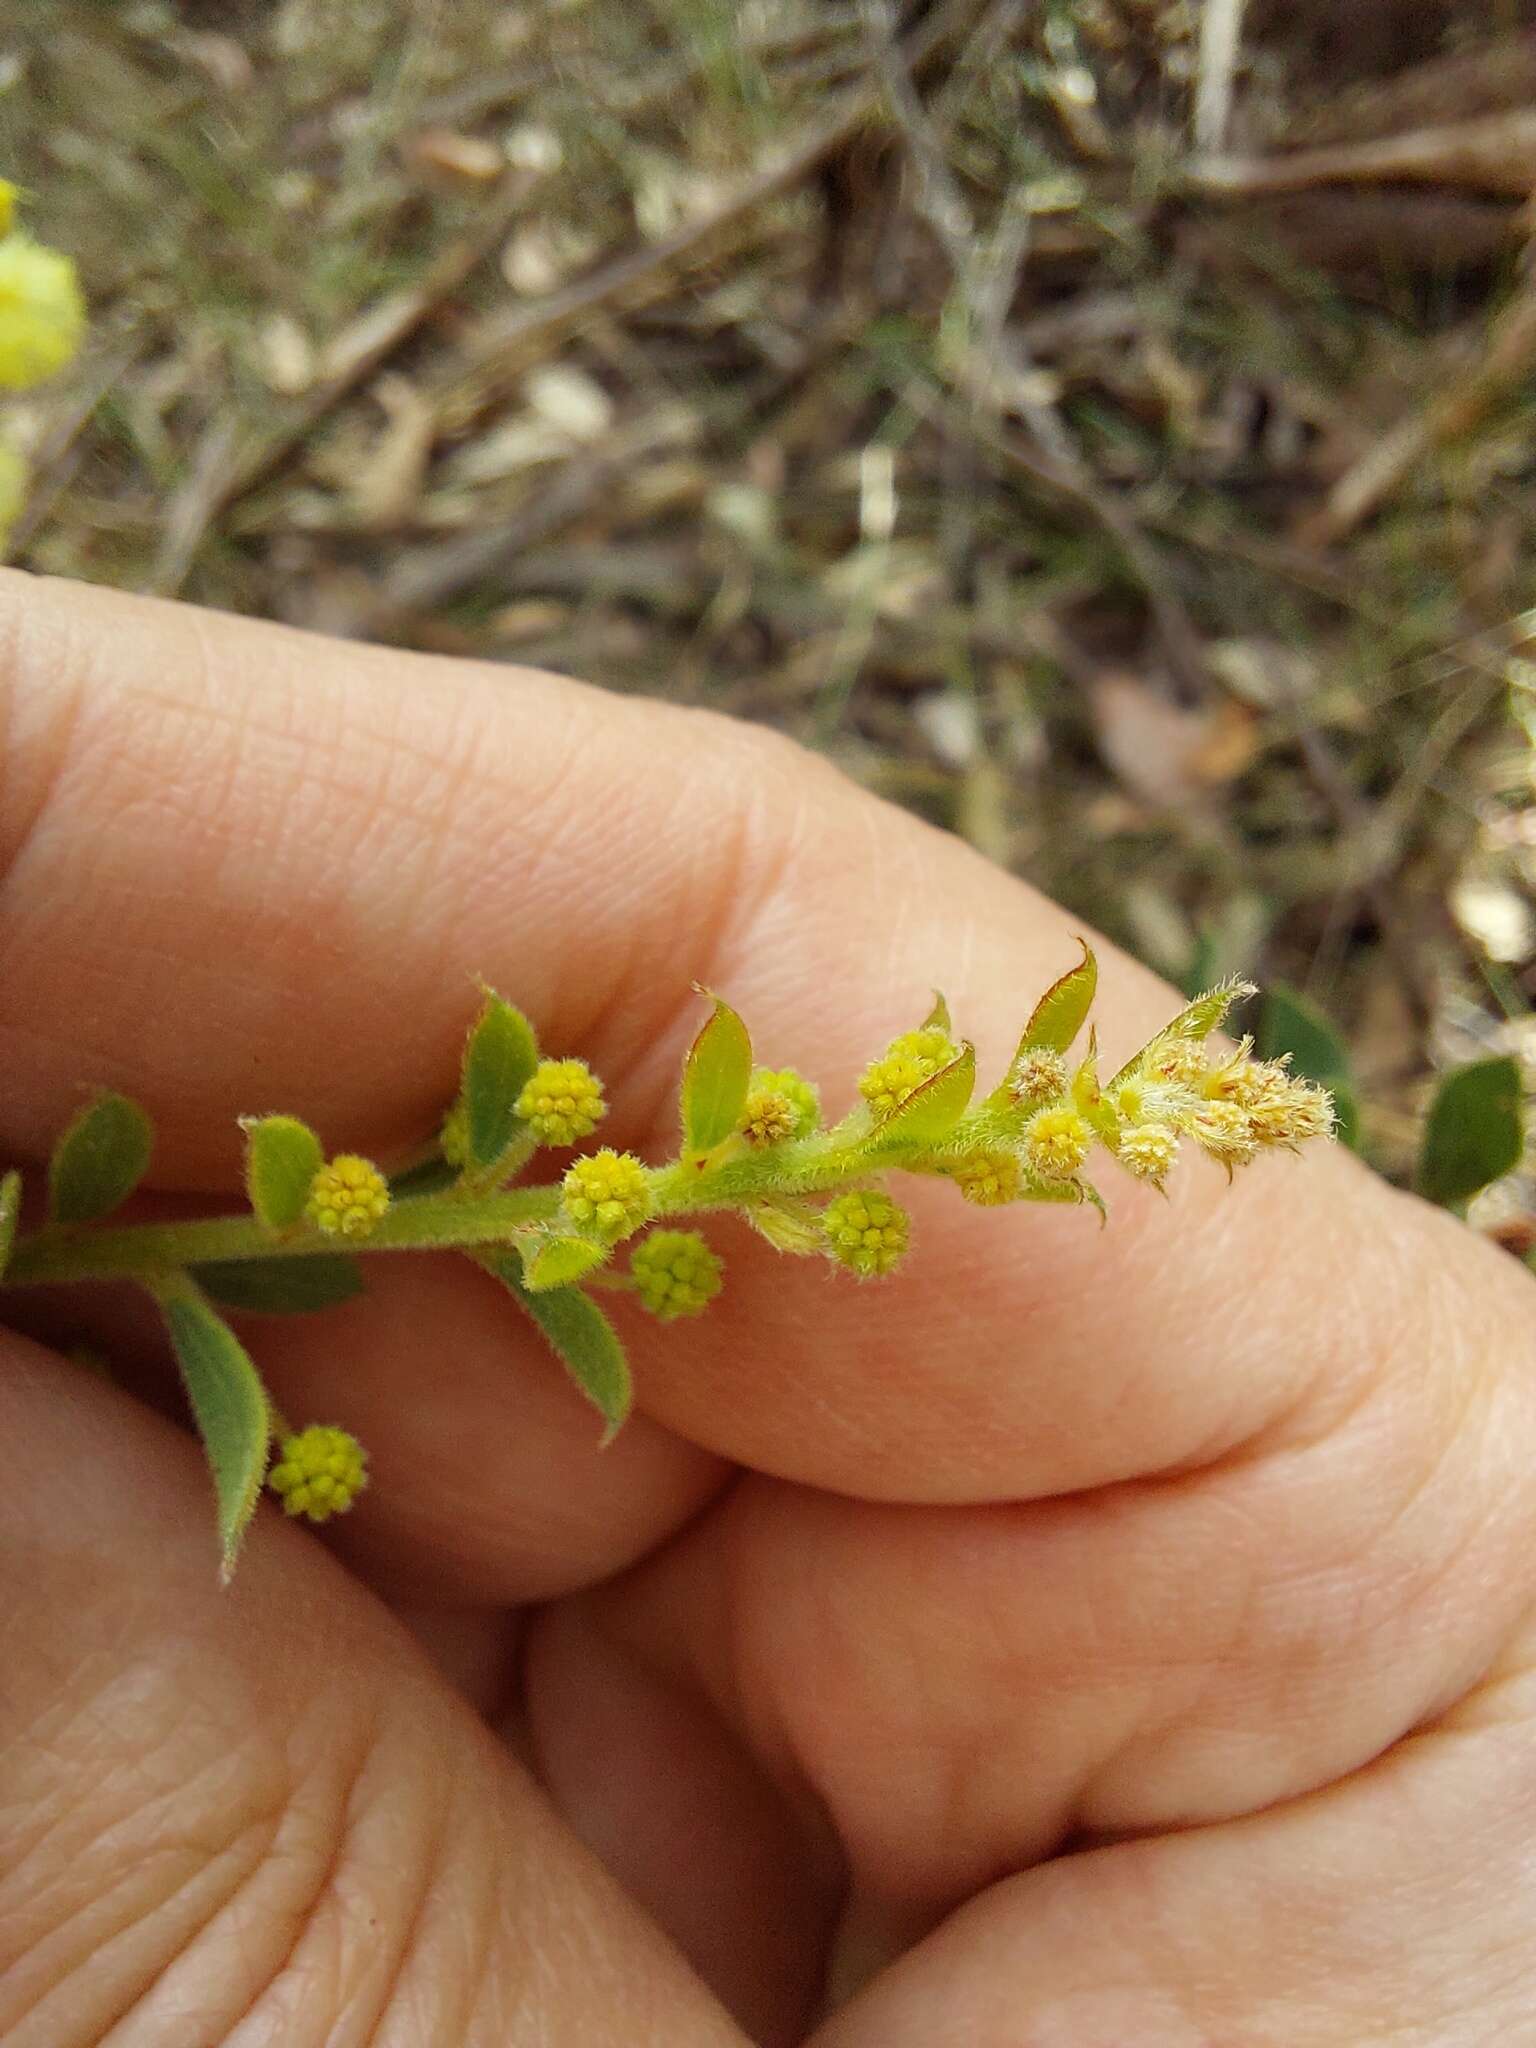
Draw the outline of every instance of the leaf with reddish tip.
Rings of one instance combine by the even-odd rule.
[[[1054,983],[1040,999],[1030,1017],[1020,1040],[1016,1056],[1035,1050],[1049,1050],[1064,1053],[1077,1036],[1087,1018],[1096,992],[1097,968],[1095,956],[1085,941],[1080,940],[1083,950],[1083,960]]]

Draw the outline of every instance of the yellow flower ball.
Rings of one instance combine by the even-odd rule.
[[[313,1178],[304,1215],[325,1234],[359,1238],[370,1234],[389,1206],[390,1196],[386,1179],[372,1162],[360,1156],[342,1154],[330,1160]]]
[[[980,1206],[997,1206],[1013,1201],[1019,1194],[1022,1181],[1022,1169],[1017,1155],[1003,1150],[985,1150],[960,1160],[950,1171],[964,1199]]]
[[[591,1134],[607,1111],[602,1085],[583,1060],[575,1059],[542,1061],[518,1098],[515,1111],[528,1123],[542,1142],[554,1146],[568,1146]]]
[[[822,1220],[829,1254],[861,1278],[887,1274],[906,1252],[910,1223],[906,1212],[882,1192],[866,1190],[841,1194],[826,1206]]]
[[[562,1207],[567,1218],[580,1230],[612,1242],[631,1233],[648,1219],[651,1204],[649,1180],[644,1164],[632,1155],[606,1148],[573,1162],[563,1179]]]
[[[700,1313],[721,1291],[723,1264],[699,1233],[661,1230],[650,1233],[636,1248],[630,1259],[630,1269],[641,1303],[663,1322]]]
[[[1123,1130],[1119,1141],[1118,1158],[1123,1168],[1135,1178],[1159,1185],[1175,1163],[1179,1142],[1177,1133],[1166,1124],[1146,1123]]]
[[[1009,1072],[1006,1085],[1010,1097],[1021,1106],[1036,1107],[1065,1095],[1068,1082],[1067,1062],[1061,1053],[1049,1048],[1034,1048],[1019,1054]]]
[[[285,1513],[319,1523],[346,1511],[368,1483],[365,1451],[351,1434],[339,1428],[315,1425],[282,1439],[278,1459],[267,1475],[267,1485],[282,1501]]]
[[[1039,1181],[1064,1182],[1073,1178],[1086,1161],[1091,1146],[1093,1133],[1085,1118],[1075,1110],[1066,1107],[1039,1111],[1024,1129],[1023,1142],[1026,1161],[1030,1171]]]
[[[741,1137],[753,1148],[764,1148],[784,1142],[795,1135],[798,1120],[795,1108],[789,1097],[774,1090],[755,1089],[748,1095],[738,1127]]]
[[[771,1094],[785,1099],[790,1105],[793,1116],[793,1127],[789,1135],[797,1138],[810,1134],[820,1122],[821,1110],[820,1096],[816,1085],[795,1070],[758,1068],[752,1072],[750,1084],[752,1094]]]
[[[460,1100],[448,1113],[441,1127],[439,1142],[445,1161],[460,1169],[469,1163],[468,1116],[464,1104]]]
[[[1249,1113],[1236,1102],[1220,1099],[1201,1102],[1188,1119],[1186,1128],[1197,1144],[1212,1158],[1230,1168],[1251,1162],[1258,1152],[1258,1142]]]
[[[72,261],[60,252],[39,245],[23,234],[13,233],[0,240],[0,387],[27,389],[53,375],[68,363],[78,348],[85,321],[85,310]]]
[[[879,1118],[889,1116],[906,1101],[920,1085],[956,1057],[958,1050],[948,1033],[938,1027],[930,1026],[904,1034],[893,1041],[884,1054],[867,1068],[858,1083],[858,1090]]]

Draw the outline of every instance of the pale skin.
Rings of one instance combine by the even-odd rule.
[[[1536,2033],[1536,1344],[1536,1292],[1517,1264],[1331,1149],[1225,1176],[1192,1160],[1164,1200],[1104,1169],[1112,1213],[974,1208],[924,1184],[907,1267],[870,1286],[714,1227],[728,1288],[706,1317],[664,1330],[627,1316],[642,1411],[613,1448],[492,1282],[459,1259],[375,1260],[369,1299],[302,1324],[249,1326],[250,1344],[288,1414],[351,1427],[373,1452],[374,1487],[326,1543],[263,1508],[230,1591],[219,1590],[207,1477],[150,1352],[147,1314],[117,1291],[5,1304],[33,1333],[93,1330],[120,1362],[117,1388],[23,1335],[0,1336],[0,2034],[11,2048],[342,2048],[790,2048],[1468,2048]],[[811,1072],[841,1108],[861,1063],[943,991],[994,1076],[1040,988],[1077,958],[1073,922],[1019,883],[760,732],[518,671],[410,657],[10,574],[0,588],[0,1154],[35,1162],[93,1083],[127,1089],[158,1121],[157,1185],[229,1202],[242,1111],[291,1110],[341,1146],[385,1155],[431,1128],[483,975],[536,1018],[546,1047],[589,1057],[616,1103],[604,1138],[662,1158],[700,979],[747,1015],[764,1058]],[[1099,1014],[1110,1061],[1144,1041],[1178,999],[1106,946]]]

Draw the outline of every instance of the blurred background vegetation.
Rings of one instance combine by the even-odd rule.
[[[35,475],[11,555],[27,566],[408,646],[540,665],[778,725],[1022,873],[1186,986],[1236,969],[1289,985],[1344,1027],[1376,1161],[1404,1172],[1435,1070],[1483,1054],[1534,1055],[1536,803],[1536,498],[1536,29],[1513,0],[940,0],[903,9],[879,0],[268,0],[29,0],[0,27],[0,171],[28,189],[31,231],[73,253],[93,307],[90,347],[68,374],[7,408]],[[1531,1202],[1517,1173],[1485,1220],[1518,1238]]]

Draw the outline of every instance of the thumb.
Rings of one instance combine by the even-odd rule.
[[[221,1593],[210,1562],[202,1478],[192,1443],[124,1398],[19,1338],[0,1336],[0,1435],[9,1447],[7,1486],[0,1492],[0,1606],[7,1618],[0,1720],[0,2036],[13,2048],[145,2048],[169,2041],[281,2040],[291,2048],[342,2040],[499,2048],[512,2039],[683,2048],[742,2048],[743,2038],[682,1962],[556,1819],[536,1787],[427,1665],[399,1627],[314,1545],[259,1519],[234,1589]]]

